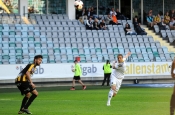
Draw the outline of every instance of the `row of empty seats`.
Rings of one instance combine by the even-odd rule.
[[[80,43],[72,42],[74,43],[68,42],[54,42],[50,41],[44,42],[40,42],[34,41],[36,42],[30,41],[14,42],[2,41],[2,43],[0,43],[0,48],[17,47],[25,47],[29,48],[36,47],[48,47],[50,48],[54,47],[67,48],[151,48],[149,47],[155,48],[159,48],[161,47],[159,42],[150,42],[152,43],[147,42],[143,43],[145,42],[134,42],[130,43],[126,42],[117,42],[119,43],[111,42],[113,43],[107,42],[100,42],[102,43],[97,42],[95,43],[91,41],[92,42],[87,42],[83,43],[79,42]]]
[[[154,52],[163,53],[169,53],[166,47],[162,47],[156,48],[157,47],[140,48],[125,48],[125,49],[121,47],[119,48],[111,48],[113,47],[105,48],[94,47],[90,48],[73,48],[69,47],[65,48],[52,47],[48,48],[44,47],[31,47],[29,50],[28,47],[24,47],[20,48],[20,47],[15,48],[11,47],[7,48],[7,47],[5,48],[1,48],[0,51],[1,54],[11,54],[15,55],[15,53],[19,53],[21,54],[23,53],[28,54],[28,52],[33,53],[44,53],[48,54],[46,53],[52,54],[54,53],[65,54],[63,53],[68,54],[97,54],[95,53],[100,54],[119,54],[119,53],[123,54],[129,52],[129,51],[133,53],[156,53]]]
[[[34,19],[38,21],[42,21],[41,20],[45,21],[50,20],[48,21],[57,20],[69,20],[68,16],[65,14],[57,14],[59,15],[55,14],[46,15],[42,14],[44,15],[36,14],[31,14],[29,15],[30,19]]]
[[[161,30],[160,32],[162,37],[165,39],[167,36],[168,38],[170,43],[172,43],[175,39],[175,30]]]
[[[96,54],[79,54],[81,55],[75,54],[58,54],[54,55],[50,54],[51,55],[46,54],[42,54],[44,58],[43,59],[43,63],[56,63],[54,62],[61,63],[66,63],[68,62],[73,63],[73,61],[76,57],[80,57],[82,63],[83,62],[104,62],[106,60],[112,60],[110,61],[116,60],[117,54],[102,54],[104,55]],[[167,61],[172,61],[173,59],[175,54],[173,53],[169,54],[159,53],[161,54],[155,53],[149,53],[151,54],[146,53],[140,54],[142,53],[135,54],[137,53],[132,53],[131,57],[127,60],[133,62],[147,62],[154,61],[158,62]],[[35,53],[30,53],[30,55],[19,55],[21,54],[13,55],[0,55],[0,60],[1,58],[0,64],[5,64],[9,63],[11,64],[20,63],[24,63],[33,62],[33,60]],[[37,53],[36,54],[37,56]]]

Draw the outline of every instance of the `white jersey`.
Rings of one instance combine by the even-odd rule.
[[[119,79],[123,79],[124,78],[124,74],[126,66],[125,60],[127,59],[125,58],[123,58],[124,62],[122,63],[117,63],[119,62],[115,63],[115,68],[117,69],[113,69],[112,74],[110,75],[112,75]]]

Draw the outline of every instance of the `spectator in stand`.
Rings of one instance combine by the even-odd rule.
[[[121,25],[120,22],[119,24],[117,18],[114,13],[113,15],[112,13],[112,19],[111,24],[114,25]]]
[[[166,12],[166,13],[164,17],[164,22],[167,26],[169,24],[170,20],[169,12]]]
[[[121,19],[121,15],[122,15],[119,11],[118,7],[116,10],[116,15],[117,19]]]
[[[92,18],[89,18],[89,20],[87,20],[86,27],[86,29],[88,29],[92,30],[93,28],[93,23]]]
[[[99,27],[98,19],[96,17],[93,23],[93,29],[97,30],[101,29]]]
[[[117,16],[115,15],[117,15],[115,11],[114,12],[114,8],[112,8],[110,12],[111,17],[113,15]]]
[[[153,10],[151,8],[148,13],[149,16],[149,14],[153,15]]]
[[[159,25],[161,23],[161,19],[160,14],[156,14],[158,15],[154,17],[154,25]]]
[[[152,14],[153,13],[149,13],[148,17],[147,15],[147,21],[149,27],[150,25],[151,29],[154,25]]]
[[[147,34],[143,28],[142,29],[139,22],[138,24],[135,28],[135,29],[137,33],[137,35],[147,35]]]
[[[86,11],[84,7],[81,12],[81,14],[82,20],[86,20],[87,18]]]
[[[89,8],[86,13],[86,14],[88,18],[92,18],[93,16],[92,11],[91,13],[91,8]]]
[[[108,16],[106,18],[106,24],[108,25],[112,23],[112,18],[110,14],[108,14]]]
[[[28,13],[34,13],[34,7],[32,6],[30,7],[28,7]]]
[[[101,23],[100,21],[100,29],[102,30],[106,30],[106,25],[104,20],[103,19]]]
[[[162,19],[160,24],[159,25],[159,29],[162,30],[166,30],[166,24],[163,22],[165,22],[164,19]]]
[[[134,23],[134,27],[136,30],[136,28],[139,24],[138,19],[136,16],[134,19],[133,25]]]
[[[173,9],[170,13],[170,18],[174,18],[175,20],[175,11]]]
[[[175,30],[175,23],[174,18],[171,18],[171,20],[169,24],[171,30]]]
[[[118,20],[126,20],[126,17],[123,15],[122,15],[121,11],[120,13],[118,7],[116,10],[116,16]]]
[[[91,7],[91,14],[93,17],[93,19],[97,18],[95,16],[95,12],[93,7]]]
[[[137,33],[132,31],[132,29],[131,29],[129,24],[127,22],[124,29],[126,35],[137,35]]]

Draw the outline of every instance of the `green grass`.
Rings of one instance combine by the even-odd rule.
[[[35,115],[169,115],[169,102],[173,88],[145,88],[131,87],[133,88],[126,87],[122,87],[116,97],[113,98],[111,102],[111,106],[107,107],[106,105],[109,88],[108,87],[94,86],[88,86],[86,91],[81,90],[81,87],[77,87],[77,90],[73,91],[69,91],[69,87],[65,87],[43,88],[38,88],[39,95],[29,108],[31,112]],[[17,89],[0,89],[0,115],[16,115],[19,109],[21,103],[22,97]]]

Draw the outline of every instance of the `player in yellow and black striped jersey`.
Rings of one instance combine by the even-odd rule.
[[[170,115],[174,115],[175,107],[175,84],[174,86],[173,93],[172,94],[170,102]],[[171,76],[174,80],[175,78],[175,58],[172,63],[171,72]]]
[[[25,97],[23,98],[20,110],[18,113],[19,114],[25,113],[27,114],[31,114],[31,112],[29,112],[28,108],[36,97],[37,97],[38,93],[36,89],[35,90],[35,85],[33,83],[31,79],[31,77],[34,73],[37,65],[38,67],[41,64],[42,60],[42,55],[36,55],[34,58],[34,62],[31,64],[29,64],[20,72],[15,80],[15,83],[23,96],[25,93]],[[32,94],[31,96],[29,95]]]

